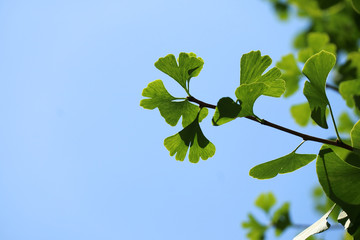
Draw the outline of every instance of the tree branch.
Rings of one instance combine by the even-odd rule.
[[[339,147],[344,148],[351,151],[353,150],[353,147],[337,140],[335,141],[320,138],[301,133],[284,127],[279,125],[275,124],[263,119],[259,119],[252,116],[248,116],[244,118],[246,118],[259,123],[279,130],[302,138],[303,140],[308,141],[312,141],[322,143]],[[197,99],[196,98],[192,96],[188,96],[187,99],[188,101],[196,103],[201,107],[211,108],[212,109],[216,109],[216,106],[212,104],[206,103]]]

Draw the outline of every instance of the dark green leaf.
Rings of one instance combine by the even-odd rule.
[[[175,159],[178,160],[183,161],[185,158],[189,148],[189,161],[193,163],[197,163],[201,157],[204,161],[215,154],[215,147],[204,135],[200,127],[199,123],[201,112],[205,111],[207,115],[207,109],[204,107],[194,121],[178,133],[165,139],[164,142],[165,147],[169,150],[171,156],[175,155]]]
[[[188,93],[188,89],[189,90],[187,85],[191,78],[198,76],[198,75],[203,67],[204,61],[200,57],[196,57],[195,53],[185,53],[183,52],[179,54],[178,62],[176,61],[175,56],[171,54],[159,59],[155,64],[155,67],[168,75],[178,82]]]
[[[332,6],[333,6],[338,3],[342,1],[340,0],[317,0],[318,3],[320,8],[322,9],[326,9]]]
[[[321,52],[312,56],[304,65],[303,72],[310,81],[311,82],[305,81],[304,94],[308,100],[310,106],[312,119],[320,126],[324,128],[328,128],[326,120],[326,109],[329,104],[325,91],[326,80],[329,73],[333,67],[336,61],[335,56],[331,53],[325,51],[321,51]]]
[[[142,96],[150,98],[141,100],[140,105],[146,109],[153,109],[158,108],[161,114],[164,118],[166,122],[172,126],[175,126],[182,115],[182,124],[184,127],[190,124],[196,117],[199,110],[199,107],[195,105],[184,99],[182,101],[178,101],[179,99],[174,97],[168,93],[164,86],[163,82],[160,80],[156,80],[156,81],[149,83],[147,87],[142,91]]]
[[[282,57],[281,61],[277,63],[277,67],[282,70],[282,74],[281,77],[286,83],[286,90],[284,94],[284,97],[288,97],[295,93],[297,90],[299,86],[299,81],[302,75],[300,70],[297,65],[295,58],[293,54],[289,54],[287,55]]]
[[[306,165],[316,158],[316,154],[298,154],[292,151],[290,154],[274,160],[258,165],[251,169],[249,174],[254,178],[263,179],[267,179],[272,178],[278,175],[278,174],[282,174],[292,172]]]
[[[213,125],[218,126],[233,120],[237,117],[241,109],[241,106],[234,102],[231,98],[227,97],[224,97],[219,100],[217,104],[213,119],[212,120]]]
[[[351,0],[352,5],[354,9],[357,13],[360,13],[360,1],[358,0]]]
[[[263,210],[267,213],[269,213],[270,209],[276,204],[276,199],[274,195],[270,192],[268,193],[263,193],[259,195],[255,202],[255,205]]]
[[[275,97],[280,97],[284,93],[285,89],[285,84],[284,80],[280,79],[281,73],[279,69],[275,67],[269,70],[267,73],[263,74],[266,69],[270,66],[272,59],[268,56],[261,56],[260,51],[253,51],[243,55],[241,59],[240,86],[236,91],[235,94],[241,104],[241,110],[238,117],[252,116],[254,115],[253,110],[253,106],[257,98],[262,95],[270,96]]]
[[[272,219],[272,223],[275,228],[276,237],[282,234],[284,230],[285,230],[290,226],[292,225],[289,214],[289,203],[284,203],[274,214]]]

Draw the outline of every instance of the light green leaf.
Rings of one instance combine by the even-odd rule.
[[[299,154],[292,152],[289,154],[279,158],[256,166],[250,170],[250,176],[260,179],[267,179],[272,178],[278,175],[278,174],[282,174],[292,172],[306,165],[316,158],[316,154]]]
[[[242,222],[242,227],[244,228],[248,228],[249,230],[246,236],[251,240],[263,240],[265,236],[265,233],[268,228],[267,226],[260,223],[258,221],[252,214],[248,214],[248,218],[250,219],[246,222]]]
[[[307,35],[307,41],[308,47],[301,49],[298,54],[299,61],[304,62],[305,62],[313,55],[321,51],[322,50],[333,53],[335,56],[336,54],[336,45],[331,43],[329,43],[330,39],[328,35],[326,33],[312,32]]]
[[[308,123],[310,119],[311,115],[311,112],[308,101],[304,103],[295,105],[292,106],[290,110],[291,114],[294,119],[296,123],[303,127],[305,127]]]
[[[156,80],[156,81],[149,83],[147,87],[142,91],[142,96],[150,98],[141,100],[140,105],[146,109],[153,109],[158,108],[161,114],[164,118],[166,122],[172,126],[175,126],[182,115],[182,123],[183,127],[189,125],[196,117],[199,111],[199,107],[195,105],[190,103],[188,100],[178,101],[179,99],[174,97],[168,93],[161,80]]]
[[[353,127],[350,133],[352,145],[355,148],[360,149],[360,119]]]
[[[334,204],[333,207],[317,221],[309,227],[307,228],[294,238],[293,240],[304,240],[311,236],[315,234],[320,233],[326,230],[331,226],[329,222],[327,220],[329,216],[333,210],[335,206]]]
[[[226,123],[235,119],[238,115],[241,109],[241,106],[234,102],[231,98],[227,97],[224,97],[219,100],[217,104],[213,119],[212,120],[213,125],[218,126]]]
[[[338,199],[348,204],[356,205],[360,205],[360,168],[349,164],[342,160],[331,148],[324,144],[320,151],[318,156],[316,165],[319,181],[328,197],[338,204],[344,209],[342,205],[338,201]],[[360,156],[358,160],[360,161]]]
[[[292,225],[289,214],[289,210],[290,204],[288,203],[284,203],[274,214],[272,220],[272,224],[275,228],[275,232],[276,236],[280,236],[283,232],[285,230]]]
[[[349,134],[354,125],[354,123],[350,117],[346,112],[343,112],[339,117],[338,124],[338,128],[339,132],[343,133],[347,133]]]
[[[357,101],[360,96],[360,79],[355,79],[357,80],[351,80],[345,81],[340,83],[339,87],[339,91],[345,101],[350,108],[356,107],[356,109],[360,110],[359,102]]]
[[[286,90],[284,94],[284,97],[288,97],[292,95],[296,92],[299,87],[299,81],[302,75],[300,70],[297,65],[295,58],[293,54],[289,54],[287,55],[282,57],[281,61],[278,62],[276,66],[283,71],[282,72],[281,78],[286,81]]]
[[[270,192],[268,193],[263,193],[259,195],[255,202],[255,205],[263,210],[267,213],[269,213],[270,209],[276,204],[276,199],[274,195]]]
[[[198,76],[202,68],[203,68],[204,62],[202,58],[198,57],[193,53],[187,53],[181,52],[179,55],[178,61],[176,61],[175,56],[171,54],[159,59],[155,64],[156,69],[157,68],[171,77],[176,80],[188,93],[189,89],[187,85],[192,77]]]
[[[279,69],[275,67],[269,70],[267,73],[263,74],[266,69],[270,66],[272,59],[268,56],[261,56],[260,51],[253,51],[243,55],[241,59],[240,85],[237,89],[235,93],[236,97],[240,101],[242,110],[240,110],[239,117],[252,116],[254,115],[253,110],[253,106],[257,98],[262,95],[270,96],[275,97],[280,97],[284,93],[285,89],[285,84],[284,80],[280,79],[281,73]]]
[[[331,53],[325,51],[321,51],[321,52],[314,55],[305,63],[303,70],[304,75],[310,80],[310,82],[306,81],[304,88],[304,93],[309,103],[311,111],[311,117],[320,127],[324,128],[328,128],[326,120],[326,109],[329,104],[325,91],[326,81],[327,77],[329,73],[333,67],[336,61],[335,56]]]
[[[189,148],[189,161],[193,163],[197,163],[201,157],[204,161],[215,154],[215,147],[204,135],[200,127],[199,123],[199,119],[202,111],[206,111],[207,114],[207,108],[203,108],[194,121],[178,133],[165,139],[164,142],[165,147],[169,150],[171,156],[175,155],[175,160],[183,161],[185,158]]]

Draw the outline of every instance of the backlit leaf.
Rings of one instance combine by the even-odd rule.
[[[164,118],[166,122],[172,126],[175,126],[182,115],[182,124],[184,127],[190,124],[196,117],[200,107],[190,103],[187,99],[182,99],[182,101],[178,101],[179,99],[174,97],[168,93],[161,80],[156,80],[156,81],[149,83],[147,87],[142,91],[142,96],[149,98],[141,100],[140,105],[146,109],[153,109],[158,108],[161,114]]]
[[[360,119],[353,127],[350,133],[352,145],[354,147],[360,149]]]
[[[350,117],[346,112],[343,112],[339,117],[338,124],[338,128],[339,132],[344,133],[350,133],[350,132],[354,125],[354,123]]]
[[[242,222],[242,227],[244,228],[248,228],[249,230],[246,236],[251,240],[263,240],[265,237],[265,233],[268,228],[267,226],[260,223],[258,221],[252,214],[248,214],[248,216],[249,220],[246,222]]]
[[[324,51],[319,52],[308,59],[304,66],[303,71],[304,75],[310,80],[305,82],[304,90],[304,94],[308,100],[310,106],[312,119],[320,126],[323,128],[328,128],[326,120],[326,109],[329,104],[325,91],[326,81],[328,75],[334,65],[336,60],[335,56],[331,53]]]
[[[294,105],[291,107],[290,111],[293,118],[294,118],[295,122],[301,126],[305,127],[308,123],[310,119],[311,115],[311,112],[308,101],[307,103],[306,101],[305,103]]]
[[[175,155],[175,159],[180,161],[184,160],[189,149],[189,161],[193,163],[197,163],[201,157],[204,161],[215,154],[215,147],[204,135],[200,127],[199,122],[201,113],[199,113],[195,120],[178,133],[165,139],[164,142],[165,147],[169,150],[171,156]],[[207,109],[205,108],[200,111],[205,111],[207,115]]]
[[[255,205],[263,210],[267,213],[269,212],[272,207],[276,204],[276,199],[274,195],[270,192],[268,193],[263,193],[259,195],[255,202]]]
[[[360,97],[360,79],[355,79],[357,80],[352,80],[341,82],[339,86],[339,91],[342,96],[344,100],[346,100],[347,105],[351,108],[356,107],[356,109],[360,110],[360,108],[359,104],[357,104],[358,97]]]
[[[155,67],[168,75],[178,82],[188,93],[188,89],[189,90],[187,85],[192,77],[197,77],[204,65],[204,61],[200,57],[196,57],[196,54],[192,53],[188,53],[180,52],[177,62],[174,55],[170,54],[160,59],[155,63]]]
[[[299,81],[302,75],[300,70],[297,65],[295,58],[293,54],[288,54],[290,55],[283,56],[281,60],[276,65],[282,72],[281,78],[286,82],[286,90],[284,94],[284,97],[288,97],[295,93],[299,87]]]
[[[267,72],[263,74],[266,69],[270,66],[272,59],[268,56],[261,56],[260,51],[253,51],[243,55],[241,59],[240,85],[237,89],[235,93],[236,97],[240,101],[241,109],[238,117],[252,116],[254,115],[253,110],[253,106],[257,98],[262,95],[270,96],[275,97],[280,97],[284,93],[285,89],[285,84],[284,80],[280,79],[281,73],[279,69],[275,67],[271,69]]]
[[[289,154],[274,160],[267,162],[263,163],[252,168],[249,173],[252,177],[260,179],[267,179],[272,178],[278,175],[278,174],[282,174],[292,172],[306,165],[312,161],[316,158],[316,154],[299,154],[292,152]]]
[[[231,98],[227,97],[224,97],[219,100],[217,104],[213,119],[212,120],[213,125],[218,126],[228,122],[235,119],[238,115],[241,109],[241,106],[234,102]]]
[[[336,45],[331,43],[329,43],[330,39],[328,35],[325,33],[316,32],[312,32],[307,35],[307,41],[308,47],[301,49],[298,54],[299,61],[304,62],[305,62],[313,55],[323,50],[333,53],[335,56],[336,52]]]

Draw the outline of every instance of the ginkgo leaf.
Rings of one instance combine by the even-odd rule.
[[[329,43],[330,39],[328,35],[326,33],[312,32],[307,35],[307,41],[308,47],[301,49],[298,54],[299,61],[304,62],[305,62],[313,55],[323,50],[336,54],[336,46],[335,44]]]
[[[165,147],[169,150],[171,156],[175,155],[175,160],[183,161],[185,158],[189,148],[189,161],[193,163],[197,163],[201,157],[204,161],[215,154],[215,147],[204,135],[200,127],[199,122],[201,112],[204,111],[207,113],[207,108],[203,108],[199,113],[195,120],[178,133],[165,139],[164,142]]]
[[[285,89],[285,80],[280,79],[281,73],[279,69],[275,67],[271,69],[267,72],[263,74],[265,70],[269,67],[272,61],[269,56],[261,56],[260,51],[253,51],[243,55],[241,59],[240,85],[235,92],[237,98],[241,104],[241,109],[238,117],[252,116],[254,115],[253,110],[253,106],[256,100],[259,96],[264,95],[274,97],[280,97],[284,93]]]
[[[289,213],[289,209],[290,205],[288,202],[285,202],[280,208],[276,210],[272,218],[272,224],[275,228],[275,232],[276,236],[280,236],[283,232],[285,230],[292,225]]]
[[[355,148],[360,149],[360,119],[353,127],[350,133],[352,146]]]
[[[276,199],[273,193],[269,192],[270,193],[263,193],[259,195],[255,202],[255,205],[263,210],[267,213],[269,212],[272,207],[276,204]]]
[[[218,126],[226,123],[235,119],[238,115],[241,109],[241,106],[234,102],[231,98],[227,97],[223,97],[225,98],[222,98],[218,101],[212,122],[214,126]]]
[[[330,228],[330,224],[327,220],[329,216],[333,210],[335,206],[334,204],[333,207],[317,221],[313,224],[307,228],[294,238],[293,240],[305,240],[309,237],[315,234],[320,233]]]
[[[329,103],[325,90],[327,76],[333,67],[336,61],[335,57],[331,52],[322,51],[314,55],[308,59],[304,66],[303,71],[304,75],[310,80],[305,82],[304,90],[303,91],[309,103],[311,111],[311,117],[320,127],[324,128],[328,128],[326,120],[326,109]]]
[[[278,175],[278,174],[282,174],[292,172],[306,165],[312,161],[316,158],[316,154],[299,154],[292,152],[289,154],[274,160],[267,162],[263,163],[252,168],[249,173],[252,177],[260,179],[267,179],[272,178]]]
[[[356,0],[351,0],[352,5],[354,9],[357,13],[360,13],[360,1]]]
[[[161,114],[164,118],[166,122],[172,126],[176,125],[182,115],[182,123],[183,127],[189,125],[196,117],[199,111],[199,107],[191,103],[185,99],[180,99],[176,98],[169,94],[161,80],[157,80],[148,84],[148,86],[142,91],[142,96],[149,98],[141,100],[140,105],[146,109],[153,109],[158,108]]]
[[[291,114],[294,119],[296,123],[303,127],[305,127],[308,123],[310,119],[311,115],[311,112],[308,101],[304,103],[298,104],[297,105],[293,105],[290,109]]]
[[[247,221],[242,222],[242,227],[245,228],[249,229],[249,230],[246,236],[251,240],[259,240],[264,239],[266,230],[268,229],[268,226],[261,224],[252,214],[248,214],[248,216],[249,220]]]
[[[339,117],[338,124],[338,128],[339,132],[344,133],[349,133],[352,129],[354,125],[354,123],[352,119],[350,117],[346,112],[343,112]]]
[[[288,97],[292,95],[298,90],[299,86],[299,81],[302,75],[300,70],[298,66],[297,65],[296,60],[293,54],[289,54],[287,55],[282,57],[281,61],[280,61],[275,65],[280,69],[282,73],[281,77],[286,83],[286,90],[284,94],[284,97]]]
[[[349,107],[352,108],[355,106],[357,110],[360,110],[360,104],[358,103],[358,99],[360,96],[360,79],[355,79],[357,80],[351,80],[345,81],[340,83],[339,87],[339,91],[341,95],[346,102]]]
[[[157,68],[171,77],[176,80],[188,93],[189,89],[187,85],[192,77],[198,76],[202,68],[203,68],[204,62],[202,58],[198,57],[193,53],[187,53],[181,52],[177,62],[174,55],[170,54],[160,59],[155,63],[155,67]]]

